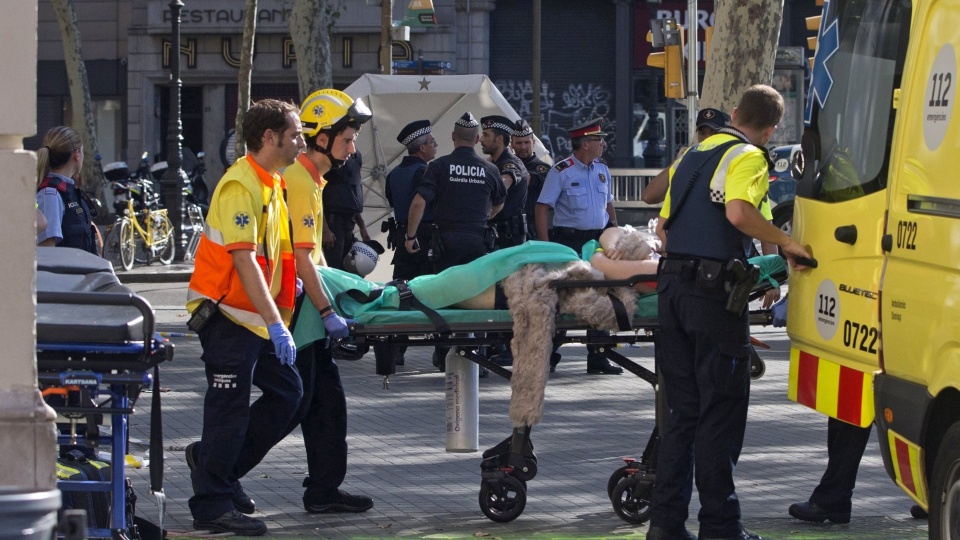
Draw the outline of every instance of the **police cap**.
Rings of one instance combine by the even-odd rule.
[[[481,118],[481,124],[484,129],[491,129],[500,132],[505,135],[512,135],[515,123],[504,116],[496,115],[492,115]]]
[[[470,111],[466,111],[455,123],[456,125],[468,128],[475,128],[480,126],[480,125]]]
[[[513,136],[518,137],[524,137],[528,136],[533,135],[533,131],[530,125],[526,120],[520,119],[515,124],[513,132]]]
[[[604,137],[608,134],[602,130],[603,118],[597,118],[572,128],[568,132],[571,139],[577,139],[588,136],[597,136]]]
[[[416,139],[432,132],[431,124],[429,120],[417,120],[407,124],[400,132],[396,139],[402,146],[407,146]]]
[[[696,127],[707,126],[715,131],[719,131],[721,128],[726,127],[729,122],[729,117],[723,112],[717,109],[711,108],[706,108],[699,111],[696,120]]]

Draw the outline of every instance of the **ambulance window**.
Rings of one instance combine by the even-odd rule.
[[[895,112],[892,106],[893,90],[899,87],[909,28],[910,3],[902,0],[868,0],[830,3],[838,4],[836,16],[838,47],[825,65],[833,81],[827,99],[815,118],[815,132],[819,137],[818,199],[831,202],[849,200],[883,189],[886,184],[889,151]]]

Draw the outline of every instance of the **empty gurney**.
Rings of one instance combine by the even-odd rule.
[[[142,390],[152,386],[157,390],[160,363],[172,359],[173,347],[154,332],[154,313],[148,302],[121,284],[108,261],[77,249],[57,247],[37,247],[37,353],[38,379],[42,393],[58,414],[58,441],[61,447],[80,448],[86,455],[94,455],[102,445],[111,450],[111,474],[108,481],[59,481],[58,486],[62,491],[107,492],[111,509],[107,523],[96,523],[87,531],[90,537],[129,537],[133,526],[133,517],[128,510],[125,459],[127,452],[128,419]],[[162,439],[159,392],[154,391],[152,404],[150,454],[151,489],[162,503]],[[110,419],[110,435],[101,437],[103,416]]]

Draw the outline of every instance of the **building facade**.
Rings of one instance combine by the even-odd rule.
[[[663,98],[661,71],[646,66],[648,19],[674,17],[686,24],[686,1],[602,0],[542,0],[541,31],[541,138],[555,157],[571,153],[566,128],[601,115],[613,133],[607,158],[615,166],[658,165],[686,136],[681,105]],[[78,20],[103,162],[122,160],[134,163],[145,150],[150,156],[166,156],[166,130],[169,108],[170,0],[72,0]],[[439,25],[434,28],[411,28],[409,39],[393,42],[393,59],[448,64],[447,73],[487,73],[521,116],[529,120],[532,113],[532,2],[528,0],[433,0]],[[244,3],[237,0],[185,0],[181,16],[181,111],[184,148],[206,151],[209,179],[219,178],[225,160],[218,158],[234,123]],[[290,0],[258,0],[257,33],[251,99],[271,97],[299,102],[295,53],[289,30]],[[343,0],[331,36],[333,84],[342,89],[363,73],[381,72],[379,59],[381,10],[378,0]],[[69,94],[59,29],[48,0],[39,0],[37,133],[70,120]],[[802,18],[818,11],[813,0],[786,0],[781,46],[803,46],[807,35]],[[697,20],[700,30],[713,23],[713,2],[700,1]],[[407,1],[394,0],[393,19],[402,20]],[[23,141],[27,149],[39,147],[38,136]]]

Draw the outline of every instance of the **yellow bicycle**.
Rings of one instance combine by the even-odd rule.
[[[108,227],[104,242],[104,257],[115,263],[119,262],[123,269],[131,270],[136,262],[148,264],[154,261],[167,265],[171,263],[175,254],[175,244],[172,225],[169,219],[167,209],[159,208],[159,198],[144,179],[133,179],[128,182],[114,182],[115,206],[118,211],[118,220]]]

